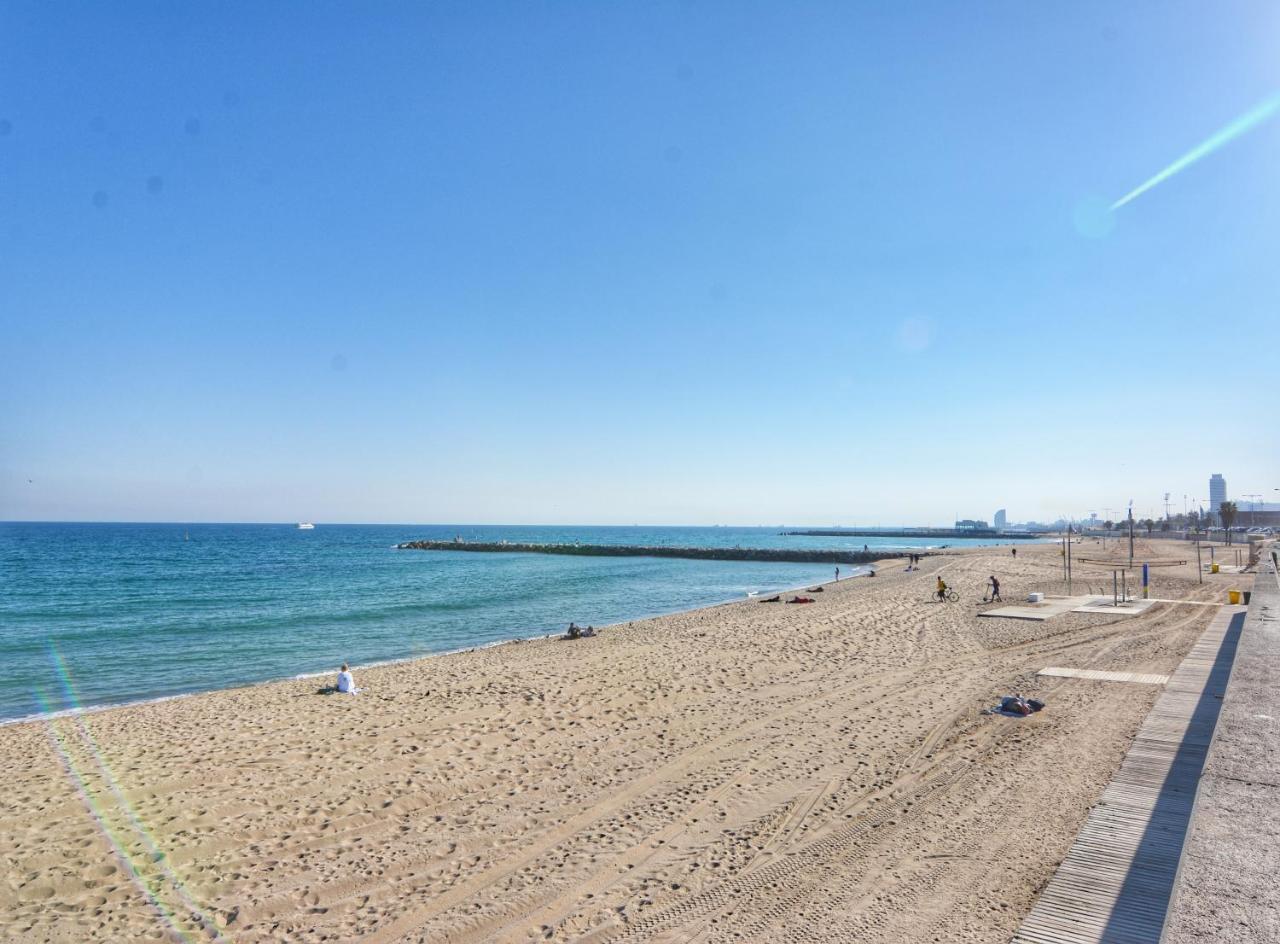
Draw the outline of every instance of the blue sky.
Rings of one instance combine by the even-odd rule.
[[[1280,435],[1261,416],[1251,370],[1274,369],[1280,289],[1280,120],[1266,124],[1124,206],[1099,236],[1088,208],[1117,199],[1280,87],[1280,7],[1270,3],[888,4],[694,3],[4,4],[0,27],[0,519],[422,521],[649,523],[940,523],[1008,507],[1013,520],[1085,513],[1129,500],[1155,511],[1162,491],[1204,497],[1209,472],[1224,472],[1233,494],[1280,488]]]

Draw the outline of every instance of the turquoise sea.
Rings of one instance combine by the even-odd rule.
[[[416,539],[465,539],[479,541],[616,543],[648,545],[861,548],[864,543],[887,549],[929,546],[925,540],[783,536],[778,528],[702,528],[416,525],[324,525],[309,531],[282,524],[128,524],[0,523],[0,714],[0,721],[240,685],[335,669],[344,660],[356,665],[410,658],[562,630],[570,620],[597,626],[741,598],[750,592],[791,588],[833,576],[829,565],[394,550],[395,543]],[[984,543],[952,539],[951,545]]]

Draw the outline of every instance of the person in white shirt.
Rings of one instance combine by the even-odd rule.
[[[357,694],[359,690],[356,686],[351,672],[347,663],[343,663],[337,678],[337,683],[336,688],[339,693]]]

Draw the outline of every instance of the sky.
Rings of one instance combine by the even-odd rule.
[[[1123,508],[1158,514],[1163,492],[1207,501],[1209,473],[1225,474],[1231,496],[1280,491],[1280,432],[1260,397],[1280,340],[1280,121],[1267,121],[1110,213],[1106,208],[1280,89],[1280,7],[1273,3],[538,3],[5,3],[0,10],[0,520],[246,521],[672,524],[944,524],[1006,508],[1012,521]]]

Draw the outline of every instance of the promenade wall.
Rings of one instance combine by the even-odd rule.
[[[1256,574],[1250,604],[1216,730],[1196,797],[1190,834],[1184,848],[1177,883],[1160,944],[1189,944],[1216,941],[1248,944],[1280,941],[1280,581],[1272,548],[1266,548]]]

